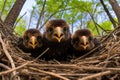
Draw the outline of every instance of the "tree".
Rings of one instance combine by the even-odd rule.
[[[118,25],[120,25],[120,7],[117,2],[116,0],[109,0],[110,5],[111,3],[112,8],[114,11],[118,19]]]
[[[108,16],[114,27],[115,29],[117,26],[116,21],[115,21],[109,11],[104,3],[104,1],[102,0],[100,0],[101,4],[103,5],[104,9]]]
[[[13,6],[9,12],[7,16],[3,22],[2,24],[4,24],[3,27],[4,28],[1,28],[2,33],[3,31],[4,37],[7,37],[9,35],[13,35],[13,29],[14,31],[13,27],[16,20],[19,15],[20,12],[26,0],[16,0],[16,1]]]
[[[36,20],[37,21],[39,21],[39,23],[34,23],[35,25],[38,24],[36,25],[40,24],[39,29],[44,29],[44,26],[49,19],[57,18],[61,18],[64,19],[70,24],[71,28],[71,32],[74,32],[76,29],[81,28],[91,28],[91,29],[95,28],[94,30],[96,35],[100,34],[105,31],[107,31],[103,28],[107,26],[105,26],[103,27],[99,25],[100,24],[104,23],[104,20],[106,23],[106,20],[109,21],[109,16],[108,16],[104,10],[103,6],[101,5],[100,1],[96,0],[85,1],[83,0],[69,0],[61,1],[57,1],[57,4],[56,2],[55,4],[56,0],[48,1],[45,2],[45,6],[43,6],[44,2],[45,1],[42,1],[36,0],[36,4],[33,8],[32,15],[33,18],[31,18],[31,22]],[[90,26],[89,23],[92,22],[94,23],[93,28],[89,27]],[[110,6],[107,6],[109,11],[112,11]],[[109,30],[110,30],[112,26],[110,26],[107,28],[104,28]],[[106,3],[108,3],[108,1],[103,1]],[[116,17],[114,15],[113,19]],[[110,20],[112,20],[113,22],[112,17]],[[42,20],[38,20],[39,18]],[[115,21],[114,21],[114,23],[117,22]],[[52,9],[51,7],[52,5]],[[114,25],[116,24],[114,24],[112,24]],[[38,29],[38,26],[37,27]]]

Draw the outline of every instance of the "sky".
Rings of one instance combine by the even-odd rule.
[[[20,15],[22,15],[26,12],[28,13],[25,15],[29,15],[29,11],[31,10],[33,5],[35,5],[35,1],[33,0],[26,0],[26,1],[21,11]]]
[[[29,19],[30,19],[30,12],[32,10],[32,6],[34,6],[36,3],[35,3],[35,0],[26,0],[26,1],[20,13],[21,16],[24,15],[23,17],[23,19],[25,19],[26,20],[26,27],[28,27],[28,24],[29,24]],[[25,14],[26,13],[26,14]],[[25,15],[24,14],[25,14]]]

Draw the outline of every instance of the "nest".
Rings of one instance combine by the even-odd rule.
[[[70,62],[64,61],[66,62],[59,62],[55,60],[50,61],[40,60],[38,59],[41,55],[36,58],[35,59],[30,57],[29,54],[27,54],[23,53],[20,49],[16,47],[15,42],[14,40],[14,42],[10,40],[8,39],[10,38],[2,38],[0,35],[0,63],[0,79],[3,80],[120,80],[120,27],[118,27],[108,35],[105,37],[101,38],[101,45],[100,45],[92,50],[86,54],[76,59],[72,59]],[[43,54],[45,53],[44,51]]]

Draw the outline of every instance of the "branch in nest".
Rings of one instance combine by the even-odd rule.
[[[14,71],[24,67],[25,66],[30,63],[34,61],[29,61],[27,62],[22,65],[15,68],[12,68],[12,69],[0,72],[0,75],[4,75]]]
[[[59,75],[55,73],[51,72],[45,71],[38,69],[30,67],[30,69],[36,71],[50,75],[51,75],[55,77],[65,80],[71,80],[67,78]]]
[[[15,66],[15,65],[13,60],[11,56],[6,47],[4,42],[3,42],[1,34],[0,35],[0,41],[2,45],[3,49],[4,52],[6,56],[10,62],[11,65],[14,70]],[[13,71],[13,76],[17,75],[16,74],[16,71]]]
[[[104,71],[106,72],[101,72],[96,74],[85,77],[78,79],[79,80],[89,80],[95,78],[100,77],[104,75],[107,75],[113,73],[110,71]]]
[[[11,69],[11,68],[4,64],[0,63],[0,67],[2,67],[8,70]]]

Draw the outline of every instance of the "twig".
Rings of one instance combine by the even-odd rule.
[[[97,71],[108,70],[113,72],[113,71],[117,72],[118,71],[119,73],[120,69],[120,68],[104,68],[103,70],[103,67],[96,67],[90,66],[92,67],[88,66],[90,67],[84,66],[78,68],[81,69],[88,70]]]
[[[72,9],[74,8],[67,8],[65,9],[59,10],[51,14],[47,19],[39,28],[39,30],[43,28],[43,27],[49,20],[50,19],[56,14],[60,12]]]
[[[28,24],[28,29],[29,29],[31,24],[33,15],[34,15],[35,9],[34,7],[32,11],[31,10],[30,18]]]
[[[27,12],[25,12],[16,22],[13,27],[15,30],[15,28],[18,23],[23,17],[24,16],[25,16]]]
[[[55,73],[51,72],[45,71],[38,69],[30,67],[29,69],[39,72],[47,74],[61,79],[66,80],[71,80],[67,78],[59,75]]]
[[[120,26],[116,27],[113,31],[111,31],[107,37],[100,42],[102,43],[104,42],[107,41],[108,38],[117,30],[119,30]]]
[[[76,77],[81,76],[85,76],[94,75],[92,73],[88,74],[90,73],[56,73],[62,76],[72,77],[70,76],[74,77],[72,76]],[[46,76],[46,74],[41,73],[37,72],[29,71],[27,73],[28,75],[35,75]],[[26,74],[26,73],[27,72],[19,72],[22,74]]]
[[[51,68],[49,67],[56,68],[62,68],[73,69],[84,70],[82,69],[87,70],[91,70],[96,71],[94,70],[98,71],[102,71],[103,69],[103,67],[96,67],[92,66],[86,67],[88,66],[82,66],[80,67],[75,64],[59,64],[61,65],[57,64],[40,64],[35,63],[31,64],[28,64],[28,66],[35,67],[42,67],[40,68],[44,67],[48,67]],[[120,71],[120,68],[112,68],[108,67],[110,68],[104,68],[104,70],[115,71]]]
[[[85,77],[78,79],[79,80],[88,80],[99,77],[105,75],[111,74],[113,72],[109,71],[104,71],[106,72],[101,72],[96,74]]]
[[[41,12],[40,11],[39,18],[37,24],[36,29],[38,29],[41,21],[42,15],[43,17],[44,9],[46,4],[46,0],[44,0],[44,1]]]
[[[55,67],[55,68],[57,67],[60,68],[58,67],[63,68],[67,68],[78,69],[76,68],[81,69],[79,67],[74,64],[40,64],[34,63],[32,64],[28,64],[28,66],[35,67],[33,66],[42,67]]]
[[[29,61],[27,62],[22,65],[15,68],[12,68],[12,69],[0,72],[0,75],[4,75],[14,71],[19,69],[22,68],[28,64],[33,62],[34,61]]]
[[[10,69],[12,69],[4,64],[0,63],[0,67],[2,67],[8,70]]]
[[[15,67],[14,61],[13,60],[11,56],[7,50],[7,49],[2,39],[1,33],[0,35],[0,41],[2,45],[4,52],[6,56],[10,62],[12,69],[16,68]],[[13,76],[17,75],[16,74],[16,71],[13,71]]]

